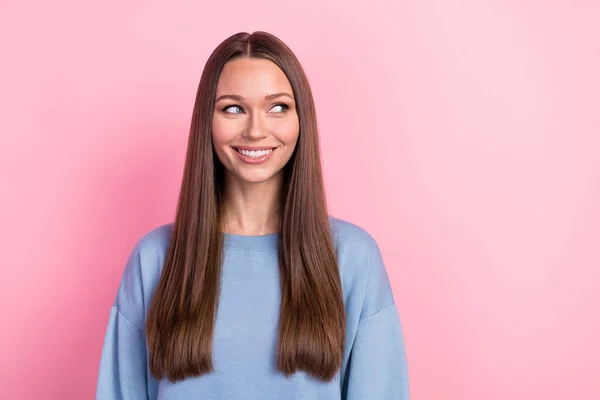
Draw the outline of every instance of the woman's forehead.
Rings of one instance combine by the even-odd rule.
[[[279,92],[291,92],[291,85],[284,72],[274,63],[268,60],[252,58],[241,58],[226,63],[220,75],[217,87],[217,97],[227,94],[233,94],[248,98],[263,98],[267,95]]]

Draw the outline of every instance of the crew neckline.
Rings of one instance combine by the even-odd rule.
[[[242,235],[223,232],[224,243],[224,247],[261,250],[268,249],[277,249],[280,233],[278,232],[262,235]]]

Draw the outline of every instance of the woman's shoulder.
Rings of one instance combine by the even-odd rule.
[[[374,236],[365,228],[353,222],[340,218],[329,216],[329,218],[334,244],[340,266],[340,270],[342,274],[353,273],[363,274],[373,262],[377,262],[382,257],[380,248]]]
[[[173,221],[157,225],[150,229],[145,231],[139,238],[137,241],[136,246],[140,251],[148,251],[164,249],[168,248],[173,230],[174,223]]]
[[[114,304],[127,319],[139,327],[143,327],[146,312],[157,283],[159,279],[170,241],[173,223],[167,223],[151,228],[139,236],[128,257],[122,275],[117,295]]]
[[[368,231],[363,227],[353,222],[337,217],[329,215],[329,221],[332,234],[336,247],[345,248],[354,248],[357,250],[369,251],[377,250],[377,245],[376,241],[369,231]]]
[[[153,227],[147,230],[140,235],[135,243],[130,255],[130,259],[135,257],[137,266],[140,270],[140,274],[145,275],[147,274],[159,276],[166,258],[172,235],[174,222],[167,222]]]
[[[342,284],[345,296],[346,308],[349,320],[357,322],[373,314],[394,302],[389,278],[380,248],[373,235],[364,228],[352,222],[330,216],[330,222],[334,239]]]

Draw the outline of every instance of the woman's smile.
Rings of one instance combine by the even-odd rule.
[[[261,164],[265,162],[271,158],[272,154],[276,151],[276,147],[255,147],[241,146],[237,147],[232,146],[236,154],[241,161],[248,164]]]

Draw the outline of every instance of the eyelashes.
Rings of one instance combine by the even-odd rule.
[[[239,114],[239,112],[235,112],[233,113],[227,112],[228,109],[233,108],[237,108],[241,110],[243,110],[242,106],[238,104],[230,104],[226,106],[220,111],[225,112],[231,114]],[[290,104],[283,102],[279,102],[274,104],[272,108],[279,106],[281,106],[283,109],[282,113],[286,112],[291,106]]]

